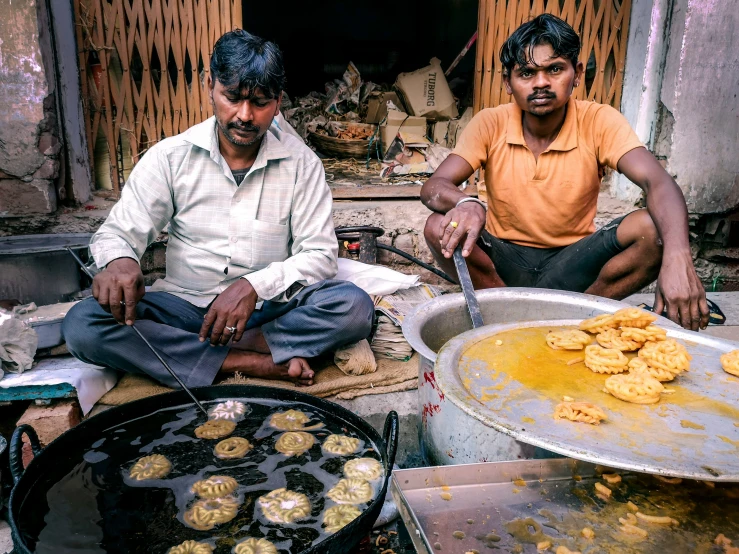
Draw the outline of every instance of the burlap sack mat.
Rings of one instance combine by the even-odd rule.
[[[293,389],[322,398],[332,396],[341,399],[350,399],[366,395],[405,391],[417,388],[418,362],[418,354],[414,353],[413,357],[406,362],[383,358],[377,360],[377,371],[370,374],[354,376],[345,375],[336,365],[327,360],[322,367],[317,367],[313,386],[301,387],[289,382],[244,377],[238,374],[216,384],[240,384],[257,385]],[[120,380],[117,385],[100,399],[99,404],[114,406],[173,390],[160,385],[148,377],[138,375],[126,374]]]

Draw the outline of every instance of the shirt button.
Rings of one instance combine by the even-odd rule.
[[[238,238],[234,236],[235,237],[231,237],[231,239],[230,239],[232,243],[234,243],[238,242]]]

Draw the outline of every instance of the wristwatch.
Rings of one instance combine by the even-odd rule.
[[[477,203],[482,206],[484,210],[487,210],[487,205],[482,201],[477,198],[471,197],[464,197],[457,202],[455,207],[459,207],[462,204],[466,202],[473,202]]]

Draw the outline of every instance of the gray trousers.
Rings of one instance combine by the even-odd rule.
[[[305,288],[286,303],[265,301],[261,310],[254,311],[245,329],[261,328],[275,363],[283,364],[295,357],[312,358],[367,337],[370,333],[375,306],[368,294],[351,283],[335,280],[326,280]],[[188,387],[211,385],[230,349],[227,345],[212,347],[208,341],[201,343],[198,335],[208,308],[200,308],[174,295],[164,292],[148,292],[137,305],[137,327]],[[104,311],[93,297],[76,304],[68,313],[63,322],[63,333],[70,353],[82,361],[132,373],[145,374],[167,386],[178,388],[176,382],[131,328],[116,322],[112,315]]]

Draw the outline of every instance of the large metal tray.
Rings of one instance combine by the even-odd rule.
[[[674,394],[664,395],[658,404],[642,405],[623,402],[602,391],[606,376],[594,374],[582,364],[567,365],[568,361],[584,355],[582,351],[553,351],[546,346],[544,339],[547,330],[577,325],[580,320],[553,320],[489,326],[464,333],[449,341],[440,352],[435,368],[438,384],[445,396],[472,417],[516,439],[569,457],[628,470],[711,481],[739,481],[739,379],[723,372],[719,360],[720,354],[738,348],[739,344],[680,329],[668,328],[668,335],[681,341],[692,355],[691,369],[666,385]],[[609,420],[598,426],[554,420],[552,415],[563,394],[604,407]],[[543,377],[533,381],[527,377],[533,375],[553,359],[558,363]],[[505,353],[517,348],[526,355],[512,358]],[[514,341],[519,334],[529,341],[523,347]],[[482,361],[475,350],[485,349],[487,361]],[[504,344],[495,346],[495,336],[505,338]],[[541,340],[531,340],[537,332],[541,334]]]
[[[720,484],[712,488],[701,482],[685,481],[679,484],[666,484],[648,475],[623,474],[621,484],[606,484],[613,492],[608,500],[595,493],[594,482],[606,483],[598,476],[603,470],[595,465],[570,459],[547,460],[527,460],[399,470],[393,472],[390,490],[419,554],[479,552],[508,552],[535,553],[537,543],[547,540],[551,541],[550,553],[561,545],[583,554],[608,553],[630,554],[637,553],[681,554],[723,551],[712,546],[715,538],[720,532],[731,538],[739,537],[739,486]],[[638,525],[650,534],[643,540],[622,533],[618,519],[630,512],[629,500],[647,515],[668,515],[680,522],[677,527],[643,523]],[[594,539],[585,539],[580,533],[585,526],[595,532]]]

